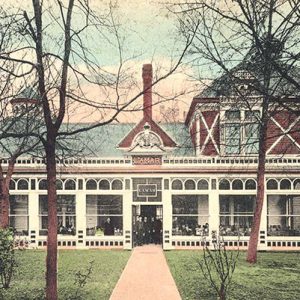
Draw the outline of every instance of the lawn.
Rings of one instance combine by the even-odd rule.
[[[85,287],[81,289],[82,299],[89,300],[104,300],[109,299],[110,295],[122,272],[131,253],[129,251],[113,250],[59,250],[58,268],[59,298],[60,300],[72,299],[77,287],[74,285],[75,273],[79,271],[86,272],[90,261],[94,261],[92,271],[91,277],[88,281]],[[17,251],[18,268],[17,272],[12,281],[11,287],[7,290],[0,290],[2,293],[2,299],[9,300],[39,300],[44,299],[45,273],[45,259],[46,255],[45,251],[33,250]]]
[[[241,252],[234,275],[232,287],[228,299],[233,300],[300,300],[300,253],[259,253],[257,265],[249,266],[245,261],[246,252]],[[165,253],[170,268],[183,300],[217,300],[216,295],[210,286],[209,281],[204,278],[198,265],[198,261],[202,258],[202,251],[171,251]]]

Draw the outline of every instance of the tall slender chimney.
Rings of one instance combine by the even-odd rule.
[[[152,118],[152,86],[151,88],[152,82],[152,65],[150,64],[144,64],[143,67],[142,71],[143,85],[144,94],[143,99],[143,105],[144,119],[147,120],[151,120]]]

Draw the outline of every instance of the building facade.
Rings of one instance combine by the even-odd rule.
[[[255,205],[257,183],[256,176],[258,161],[258,118],[261,112],[259,96],[248,96],[251,107],[240,104],[236,95],[217,94],[208,89],[193,99],[184,124],[157,124],[152,117],[152,65],[143,65],[144,101],[144,117],[138,124],[113,124],[91,131],[88,138],[95,143],[94,156],[71,158],[58,161],[59,176],[57,180],[58,198],[58,246],[62,248],[119,248],[130,249],[140,243],[158,242],[166,249],[191,248],[201,248],[205,242],[208,246],[216,235],[222,235],[228,247],[247,249]],[[273,114],[269,121],[266,166],[264,203],[260,228],[259,250],[300,250],[300,138],[299,131],[300,117],[289,112],[282,110]],[[45,247],[47,243],[47,185],[44,160],[35,158],[19,158],[16,164],[16,171],[10,186],[10,222],[21,239],[26,239],[31,247]],[[147,219],[151,239],[139,241],[138,223],[141,216],[143,222]],[[159,238],[154,237],[155,228],[149,222],[160,221]]]

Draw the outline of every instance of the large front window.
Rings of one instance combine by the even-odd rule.
[[[57,214],[58,234],[69,235],[76,235],[76,210],[75,195],[57,195]],[[47,231],[48,225],[48,212],[47,195],[39,195],[39,210],[40,226],[39,224],[40,230],[39,229],[40,235],[47,235],[48,229]]]
[[[172,195],[172,216],[173,222],[172,231],[173,235],[195,235],[197,236],[208,235],[209,230],[208,211],[208,195]]]
[[[220,209],[220,235],[231,236],[246,236],[250,235],[255,203],[255,196],[249,195],[221,195],[219,199]]]
[[[268,236],[300,236],[300,195],[293,195],[295,196],[287,195],[269,195],[268,198]]]
[[[9,218],[10,226],[14,228],[16,233],[22,235],[28,235],[28,230],[29,224],[28,219],[28,196],[26,195],[11,195],[10,198],[10,205]]]
[[[122,195],[87,195],[86,200],[86,224],[87,222],[86,234],[89,236],[100,236],[107,235],[105,236],[122,235],[123,233],[123,212]]]

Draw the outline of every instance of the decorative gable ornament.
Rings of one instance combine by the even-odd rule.
[[[151,132],[151,127],[147,121],[144,126],[144,128],[143,132],[141,132],[135,137],[133,141],[132,146],[129,151],[131,152],[134,151],[145,151],[149,152],[158,151],[164,151],[163,147],[163,143],[157,134],[155,134],[152,130]]]

